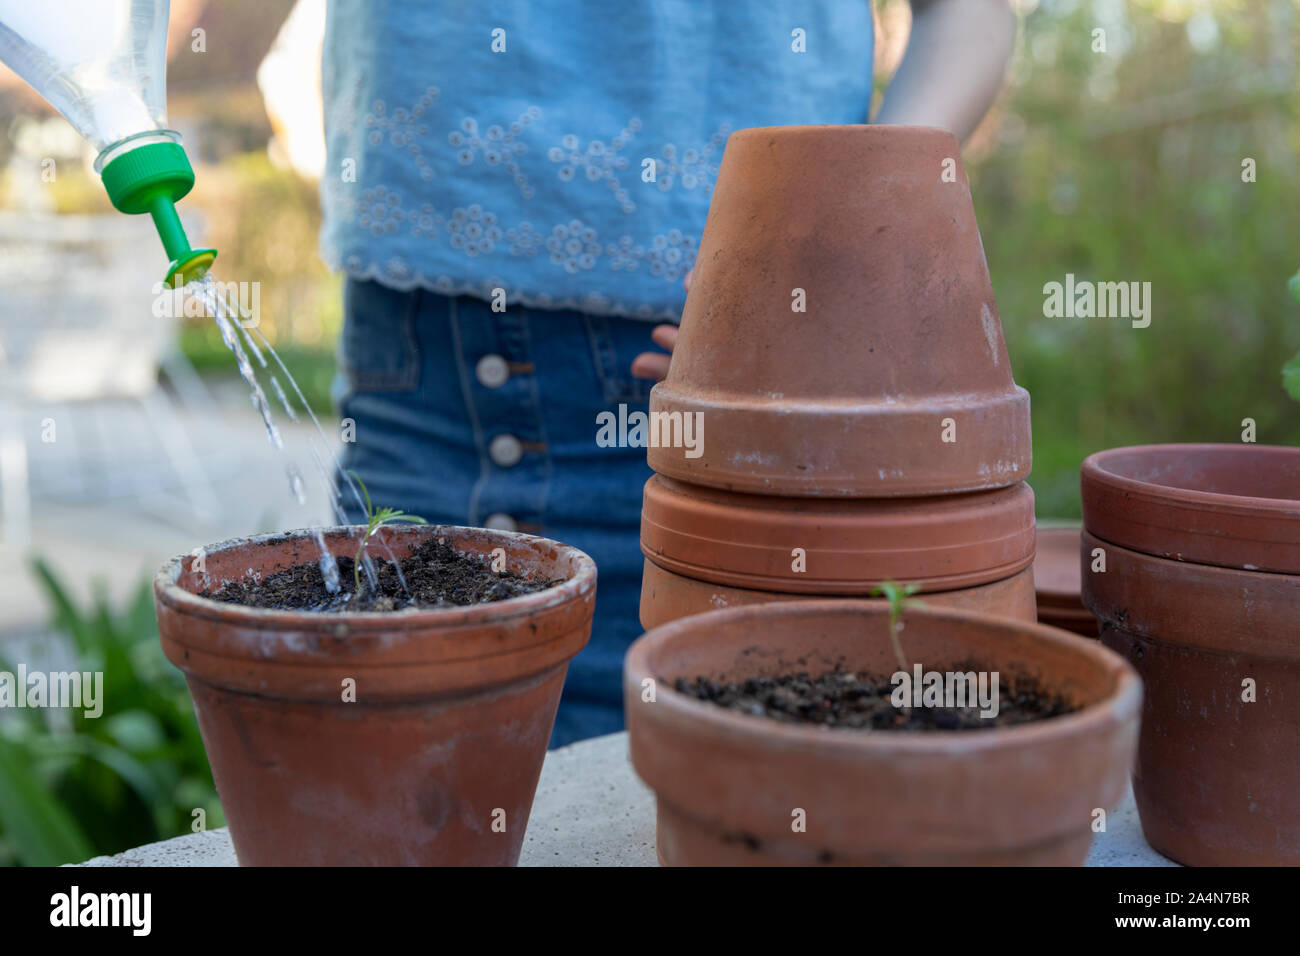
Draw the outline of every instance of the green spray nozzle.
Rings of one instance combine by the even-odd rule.
[[[171,263],[164,282],[173,287],[202,278],[208,271],[217,255],[216,249],[192,249],[174,205],[190,191],[195,181],[194,173],[183,147],[174,142],[152,142],[127,150],[107,163],[101,173],[104,186],[115,208],[127,214],[150,213]]]

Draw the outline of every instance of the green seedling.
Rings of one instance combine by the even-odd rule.
[[[365,500],[367,519],[367,525],[359,544],[354,561],[354,578],[356,594],[361,594],[361,569],[366,547],[370,539],[385,525],[402,522],[417,524],[429,524],[424,518],[391,508],[374,509],[368,490],[359,475],[351,471],[347,473],[352,476],[360,487]]]
[[[898,636],[904,611],[913,607],[923,607],[922,602],[910,600],[911,596],[920,590],[920,584],[901,585],[889,579],[872,589],[871,594],[881,596],[888,600],[890,608],[889,613],[889,636],[901,670],[905,672],[909,670],[907,661],[902,649]]]

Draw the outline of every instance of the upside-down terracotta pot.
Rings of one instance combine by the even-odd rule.
[[[640,619],[646,628],[707,609],[814,594],[865,597],[885,579],[918,584],[927,600],[1034,619],[1032,574],[1028,573],[1034,554],[1034,497],[1024,482],[1003,489],[930,498],[818,499],[741,494],[684,483],[656,475],[645,484],[640,540],[646,559]]]
[[[1115,449],[1091,456],[1082,467],[1084,530],[1081,551],[1084,602],[1100,621],[1102,642],[1127,656],[1143,677],[1147,690],[1142,733],[1133,784],[1144,833],[1153,847],[1170,858],[1191,865],[1300,865],[1300,449],[1249,445],[1166,445]]]
[[[644,628],[651,629],[686,616],[729,607],[739,607],[776,601],[781,602],[808,600],[809,594],[756,590],[720,585],[683,576],[659,567],[649,559],[644,562],[640,608],[640,622]],[[945,591],[921,591],[914,600],[926,606],[972,611],[1033,622],[1038,619],[1032,569],[1028,568],[1014,575],[992,583]],[[821,595],[832,600],[852,600],[878,598],[868,587],[840,596]]]
[[[811,600],[722,610],[685,618],[653,630],[633,644],[625,663],[625,705],[633,766],[658,797],[658,857],[669,865],[735,865],[756,864],[1081,865],[1087,858],[1095,809],[1112,807],[1124,792],[1137,741],[1141,686],[1131,666],[1098,644],[1043,625],[952,610],[916,609],[906,612],[901,639],[909,658],[929,670],[997,670],[1001,681],[1032,674],[1048,692],[1063,695],[1081,709],[1065,716],[1010,727],[961,731],[863,731],[786,723],[732,711],[673,690],[676,678],[734,681],[804,671],[814,675],[840,666],[858,673],[890,674],[897,668],[887,635],[888,609],[879,602]],[[795,811],[803,810],[804,832],[792,827]]]
[[[383,535],[400,560],[430,535],[442,536],[456,549],[485,556],[502,547],[511,572],[563,582],[540,592],[474,606],[382,613],[327,614],[256,609],[200,597],[224,582],[316,560],[320,552],[309,531],[232,540],[204,550],[206,573],[195,570],[190,555],[174,559],[157,572],[155,594],[162,644],[167,657],[184,672],[238,859],[242,865],[513,865],[517,860],[569,660],[586,644],[590,631],[596,584],[596,567],[584,553],[554,541],[512,532],[433,526],[388,528]],[[326,546],[338,556],[355,554],[355,528],[326,531]],[[355,702],[344,702],[344,681],[354,682]]]
[[[1037,532],[1034,561],[1032,567],[1038,618],[1040,622],[1092,638],[1098,637],[1098,627],[1096,619],[1084,605],[1081,596],[1081,572],[1079,559],[1080,531],[1078,527],[1039,528]]]
[[[1026,478],[1031,467],[1029,397],[1013,380],[958,144],[953,134],[934,128],[856,125],[759,128],[737,131],[727,141],[668,377],[651,391],[650,407],[671,434],[649,444],[649,464],[658,474],[719,489],[771,495],[826,497],[912,497],[1005,487]],[[671,437],[687,420],[702,425],[691,448]]]

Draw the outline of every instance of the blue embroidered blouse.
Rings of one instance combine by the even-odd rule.
[[[322,256],[332,267],[394,287],[492,298],[492,289],[504,288],[508,303],[652,319],[677,318],[685,298],[680,281],[693,262],[728,132],[749,126],[865,122],[872,88],[872,15],[867,0],[502,0],[330,0],[323,68],[328,161],[322,181]]]

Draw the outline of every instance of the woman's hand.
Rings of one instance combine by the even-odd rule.
[[[670,324],[657,325],[652,331],[651,338],[655,344],[666,350],[669,354],[658,352],[644,352],[637,355],[631,366],[631,373],[638,378],[656,381],[662,381],[667,375],[673,350],[678,336],[678,326]],[[689,292],[693,277],[693,268],[684,277],[683,286]]]

